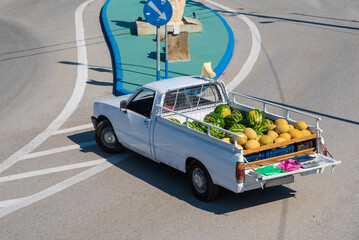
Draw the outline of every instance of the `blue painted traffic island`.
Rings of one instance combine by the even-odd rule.
[[[141,19],[145,19],[143,12],[146,1],[132,0],[108,0],[105,4],[102,11],[101,16],[105,32],[110,43],[115,65],[115,89],[114,94],[118,95],[132,92],[139,87],[150,82],[156,81],[156,35],[151,35],[137,36],[136,20]],[[183,16],[193,19],[193,12],[202,24],[202,32],[194,33],[189,33],[189,41],[190,61],[178,62],[170,62],[168,66],[168,71],[169,77],[173,77],[197,75],[201,73],[202,66],[204,62],[212,62],[212,66],[219,77],[227,65],[232,55],[234,41],[232,32],[228,25],[222,17],[212,10],[202,4],[192,1],[187,1]],[[165,63],[164,42],[161,42],[161,78],[165,78]]]

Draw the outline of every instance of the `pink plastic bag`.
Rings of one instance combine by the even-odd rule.
[[[285,160],[278,164],[278,167],[282,168],[281,169],[289,172],[290,171],[294,171],[300,169],[301,165],[300,163],[295,160],[291,159],[286,159],[288,160]]]

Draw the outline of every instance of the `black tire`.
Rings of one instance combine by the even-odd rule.
[[[218,194],[218,186],[214,184],[212,180],[210,175],[207,170],[201,163],[197,161],[193,161],[189,166],[187,174],[187,179],[191,187],[192,192],[194,193],[197,198],[203,201],[209,201],[214,199]]]
[[[110,122],[106,118],[106,120],[101,121],[97,126],[95,130],[95,138],[98,145],[102,150],[108,153],[117,153],[122,152],[123,148],[122,144],[119,143],[116,135]]]

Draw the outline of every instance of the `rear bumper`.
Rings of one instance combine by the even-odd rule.
[[[91,120],[94,127],[96,130],[97,124],[98,122],[96,117],[92,116],[91,115]]]

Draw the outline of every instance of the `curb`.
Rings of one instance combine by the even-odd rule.
[[[111,54],[114,62],[114,70],[113,95],[118,96],[127,94],[131,94],[132,92],[127,90],[123,88],[123,81],[122,64],[120,55],[118,47],[114,37],[108,23],[107,14],[107,9],[108,5],[111,0],[107,0],[103,6],[100,19],[104,30],[105,36],[109,42]],[[204,5],[204,4],[193,1],[207,8],[217,16],[221,21],[224,25],[227,31],[228,35],[228,42],[226,50],[224,55],[214,70],[217,76],[217,80],[221,76],[228,64],[232,56],[234,47],[234,36],[232,30],[228,24],[225,19],[212,9]]]
[[[122,88],[123,77],[122,68],[122,64],[120,55],[118,47],[114,37],[108,23],[107,14],[107,9],[108,5],[111,0],[107,0],[103,6],[102,10],[101,11],[101,17],[100,17],[102,25],[104,29],[105,36],[109,42],[111,54],[113,58],[114,64],[114,70],[113,95],[118,96],[133,93]]]

